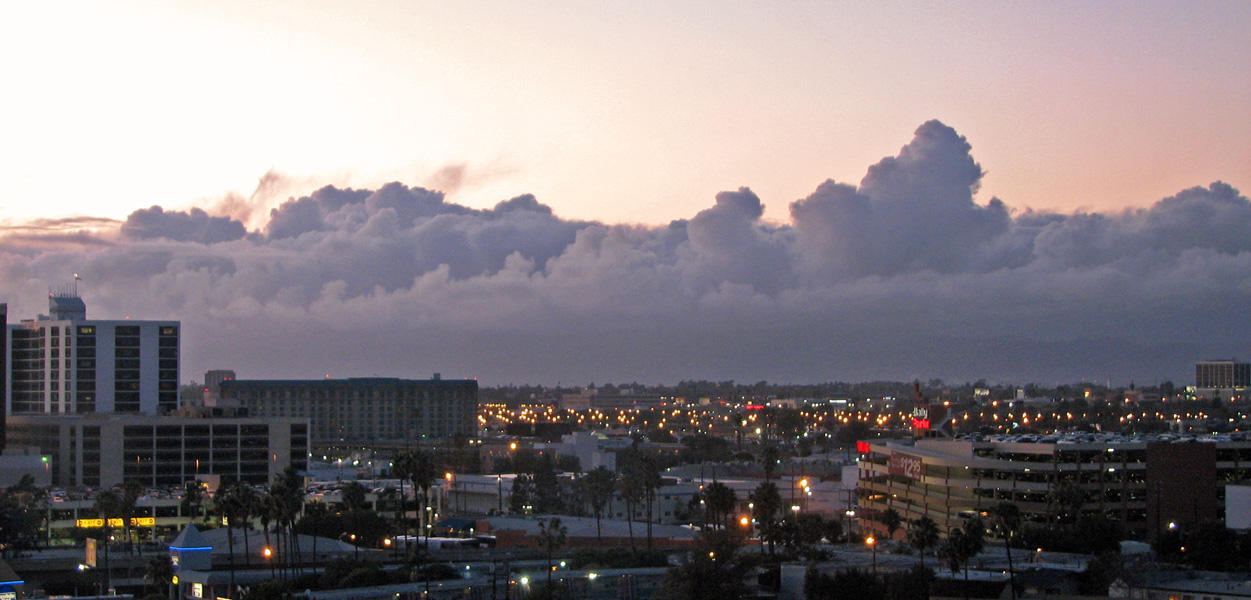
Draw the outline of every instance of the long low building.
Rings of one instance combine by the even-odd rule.
[[[1152,536],[1170,524],[1181,526],[1223,517],[1225,484],[1251,480],[1251,442],[1240,436],[1134,436],[1085,434],[1064,436],[1007,436],[983,440],[859,441],[860,473],[859,492],[862,526],[883,535],[885,531],[879,516],[892,507],[907,521],[927,515],[945,531],[1002,502],[1016,503],[1027,521],[1046,522],[1067,502],[1078,505],[1067,509],[1088,517],[1101,514],[1121,524],[1127,534]]]
[[[220,383],[221,403],[244,408],[254,417],[293,417],[310,420],[313,444],[332,445],[343,443],[374,444],[389,442],[401,443],[407,440],[448,438],[456,435],[471,436],[475,433],[478,387],[477,380],[445,380],[437,377],[429,380],[410,380],[394,378],[362,378],[311,380],[227,380]]]
[[[10,416],[7,423],[8,446],[13,447],[33,447],[50,460],[46,464],[52,485],[62,487],[106,487],[133,481],[145,486],[179,486],[202,475],[214,475],[255,484],[266,484],[290,464],[301,470],[307,467],[309,444],[307,418],[217,417],[89,414],[57,416]]]

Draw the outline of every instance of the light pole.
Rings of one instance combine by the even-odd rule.
[[[875,579],[877,574],[876,559],[876,539],[871,535],[865,538],[865,543],[871,548],[872,554],[872,569]]]

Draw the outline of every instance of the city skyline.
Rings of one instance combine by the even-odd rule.
[[[1251,4],[1235,2],[1191,3],[859,6],[834,3],[642,3],[616,7],[569,3],[431,5],[418,3],[213,4],[123,2],[63,10],[22,4],[0,26],[5,78],[17,92],[0,99],[0,154],[8,191],[0,206],[0,294],[12,322],[42,313],[45,290],[78,281],[92,319],[174,319],[183,323],[183,378],[224,367],[251,379],[380,376],[478,378],[486,385],[726,379],[794,383],[872,379],[1027,382],[1187,382],[1196,360],[1249,356],[1251,293],[1251,57]]]

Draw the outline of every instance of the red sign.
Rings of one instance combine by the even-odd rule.
[[[746,410],[763,410],[765,407],[765,405],[759,404],[749,404],[745,406]]]
[[[914,479],[920,479],[922,472],[922,462],[920,458],[901,454],[891,454],[888,465],[890,475],[900,475]]]
[[[856,441],[856,449],[858,453],[866,454],[870,452],[870,443],[862,441]]]
[[[931,422],[927,419],[922,419],[913,417],[911,421],[912,426],[914,429],[927,430],[931,428]]]

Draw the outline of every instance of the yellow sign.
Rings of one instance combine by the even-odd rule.
[[[105,520],[100,518],[92,519],[78,519],[75,524],[77,528],[100,528],[105,526]],[[151,527],[155,525],[155,518],[151,517],[138,517],[130,519],[130,526]],[[108,521],[108,526],[117,528],[123,526],[123,520],[120,518],[110,518]]]

